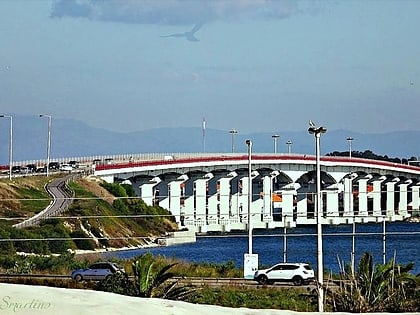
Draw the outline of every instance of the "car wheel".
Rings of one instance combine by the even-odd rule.
[[[78,274],[73,278],[78,282],[79,282],[83,280],[83,277],[79,274]]]
[[[265,275],[261,275],[257,278],[257,282],[263,285],[267,283],[268,281],[268,277]]]
[[[298,276],[294,276],[292,280],[294,285],[299,285],[299,286],[303,284],[303,280],[302,277]]]

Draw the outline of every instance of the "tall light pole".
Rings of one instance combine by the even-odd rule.
[[[239,132],[235,129],[231,129],[229,132],[231,135],[231,152],[234,153],[235,151],[235,135]]]
[[[253,249],[252,240],[252,225],[251,214],[252,192],[252,162],[251,158],[252,152],[252,141],[250,140],[246,140],[246,143],[248,147],[248,253],[252,255],[252,247]]]
[[[272,136],[274,144],[274,154],[278,153],[277,152],[278,145],[278,141],[279,135],[277,134],[273,134]]]
[[[309,121],[309,126],[308,131],[310,134],[314,134],[315,138],[316,146],[316,198],[317,228],[317,246],[318,288],[318,312],[324,312],[324,299],[323,276],[323,259],[322,236],[322,225],[321,218],[322,220],[321,197],[321,183],[320,160],[320,136],[328,130],[324,126],[316,127],[312,121]]]
[[[286,143],[286,144],[288,147],[288,154],[291,154],[291,147],[293,143],[291,140],[288,140]]]
[[[9,153],[9,180],[13,179],[12,178],[12,173],[13,155],[13,117],[10,115],[6,115],[2,114],[0,117],[5,118],[10,118],[10,128]]]
[[[47,178],[49,175],[49,169],[50,157],[51,139],[51,124],[52,116],[50,115],[44,114],[40,114],[39,117],[47,117],[48,119],[48,124],[47,143],[47,154],[46,173]]]
[[[355,139],[352,137],[347,137],[346,140],[348,141],[349,145],[349,157],[351,160],[352,156],[352,141]]]

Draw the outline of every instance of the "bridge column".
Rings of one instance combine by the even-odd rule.
[[[244,204],[244,199],[247,199],[247,196],[243,196],[244,192],[243,181],[244,175],[238,172],[236,177],[231,180],[230,184],[231,202],[231,214],[230,221],[233,229],[238,229],[243,228],[243,214],[247,212],[247,208],[245,202]]]
[[[220,215],[219,220],[220,218],[220,224],[225,227],[223,227],[224,231],[230,231],[230,211],[230,201],[231,197],[230,192],[230,182],[232,178],[232,177],[228,178],[221,178],[219,181],[219,203],[218,205],[220,209],[219,213]]]
[[[154,204],[155,196],[155,188],[161,181],[161,180],[158,176],[147,182],[140,185],[141,186],[133,185],[135,187],[139,187],[139,195],[142,199],[147,205],[151,206]]]
[[[419,213],[420,207],[420,188],[419,184],[420,184],[419,182],[417,185],[412,186],[412,214],[414,215]]]
[[[373,180],[373,189],[371,193],[373,200],[373,215],[374,217],[378,217],[382,216],[382,209],[381,204],[382,182],[387,178],[384,176],[382,176],[378,178]]]
[[[395,184],[400,180],[397,178],[393,179],[395,180],[386,183],[386,216],[392,219],[395,215]]]
[[[327,214],[327,223],[330,224],[337,224],[342,223],[340,218],[339,217],[339,200],[338,189],[337,184],[334,184],[330,186],[325,190],[326,194]]]
[[[358,214],[359,218],[358,218],[357,222],[366,222],[368,218],[368,208],[367,187],[367,183],[369,179],[370,178],[362,178],[358,180],[358,185],[359,191],[358,195],[359,203],[359,209]]]
[[[353,176],[350,177],[345,177],[343,181],[343,188],[344,186],[343,195],[343,206],[344,210],[343,215],[344,218],[346,223],[352,223],[354,220],[354,215],[353,194]]]
[[[294,216],[293,209],[294,211],[294,206],[295,190],[289,189],[285,190],[282,190],[282,216],[283,220],[282,221],[284,227],[295,227],[297,223],[293,220]]]
[[[216,222],[217,210],[215,209],[207,209],[207,183],[208,179],[199,179],[194,181],[195,187],[195,196],[194,194],[195,202],[195,213],[196,225],[200,227],[200,232],[205,232],[207,231],[204,227],[209,224],[213,224]]]
[[[309,219],[308,216],[308,199],[307,195],[309,191],[309,185],[301,185],[301,187],[297,189],[297,211],[296,224],[316,224],[315,218]]]
[[[255,191],[250,192],[249,183],[248,185],[249,180],[248,176],[244,176],[241,181],[242,183],[242,191],[243,193],[241,197],[241,202],[243,207],[242,210],[242,222],[246,227],[248,223],[248,198],[250,193],[252,193],[251,202],[250,208],[251,220],[253,223],[260,220],[261,207],[258,202],[258,200],[253,201],[256,197],[254,196],[259,196],[259,192]],[[256,177],[253,173],[251,180],[251,185],[253,185],[253,179]]]
[[[263,180],[263,202],[262,217],[261,221],[268,223],[270,223],[273,221],[272,210],[272,177],[270,176],[265,176]]]
[[[411,185],[411,180],[409,180],[405,182],[400,184],[399,187],[400,187],[399,192],[400,195],[398,207],[398,214],[402,216],[402,218],[404,218],[408,217],[408,200],[407,202],[408,195],[407,197],[408,191],[408,187],[410,183]]]
[[[182,177],[175,181],[170,182],[168,186],[169,186],[169,209],[173,216],[175,216],[176,221],[180,226],[181,220],[180,222],[181,208],[181,183],[187,179],[187,175],[182,175]]]

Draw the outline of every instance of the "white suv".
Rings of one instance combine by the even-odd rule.
[[[296,285],[301,285],[310,281],[314,279],[314,271],[309,264],[303,263],[279,263],[267,269],[259,270],[255,272],[254,276],[254,280],[261,284],[272,284],[277,281],[292,281]]]

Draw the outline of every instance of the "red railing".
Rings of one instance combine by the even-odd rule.
[[[186,163],[190,164],[199,163],[217,162],[236,161],[248,161],[248,155],[232,156],[222,156],[217,156],[182,158],[175,158],[167,160],[163,159],[143,161],[135,161],[122,163],[102,164],[97,165],[95,169],[99,171],[103,170],[120,169],[138,167],[156,166],[165,165],[181,164]],[[357,158],[342,157],[322,156],[320,158],[321,162],[343,163],[358,164],[366,164],[374,166],[389,167],[398,168],[406,170],[420,171],[420,167],[409,165],[377,160]],[[252,161],[263,161],[267,160],[288,161],[299,161],[306,160],[315,162],[316,157],[312,155],[269,155],[265,154],[263,155],[252,155],[251,157]]]

